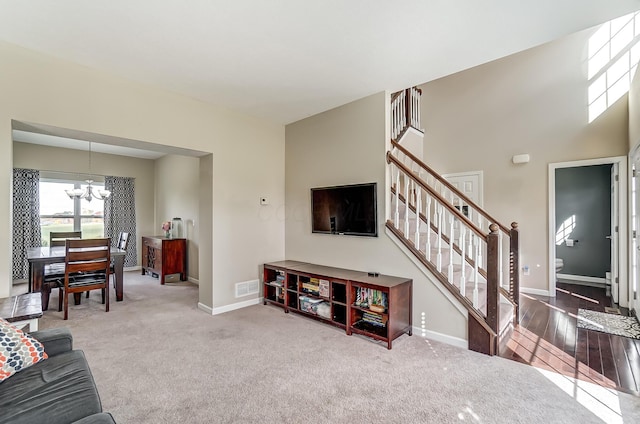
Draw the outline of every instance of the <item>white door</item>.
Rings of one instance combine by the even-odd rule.
[[[483,208],[483,171],[473,171],[469,172],[449,174],[442,174],[443,177],[458,190],[462,192],[465,196],[479,206]],[[458,240],[459,234],[459,225],[457,220],[454,227],[454,239]],[[469,211],[466,206],[462,206],[462,213],[469,218],[473,220],[475,218],[469,215]],[[461,260],[460,255],[455,255],[453,262],[455,264],[460,264]],[[458,205],[460,203],[458,197],[452,199],[454,205]]]
[[[611,243],[611,292],[612,302],[619,304],[619,271],[618,267],[619,263],[618,256],[619,228],[618,197],[619,190],[618,163],[613,163],[611,170],[611,231],[609,236]]]
[[[483,171],[474,171],[470,172],[450,174],[444,174],[443,177],[457,189],[461,191],[466,196],[480,207],[483,207]],[[457,199],[454,199],[454,204],[457,204]]]

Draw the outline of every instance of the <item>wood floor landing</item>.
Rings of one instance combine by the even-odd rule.
[[[579,308],[605,312],[605,307],[612,306],[603,289],[590,287],[558,283],[556,298],[521,294],[520,323],[513,331],[510,338],[504,341],[500,348],[500,356],[610,388],[640,396],[640,340],[602,333],[577,327],[577,314]],[[622,307],[621,314],[627,314],[626,310]]]

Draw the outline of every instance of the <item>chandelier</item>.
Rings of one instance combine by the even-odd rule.
[[[79,188],[69,189],[65,191],[68,196],[73,199],[79,198],[80,199],[84,199],[89,202],[94,198],[98,199],[103,200],[109,197],[111,193],[109,190],[103,189],[98,189],[93,187],[92,184],[94,181],[92,179],[84,180],[88,183],[85,189]],[[89,142],[89,171],[91,174],[91,158],[92,154],[91,149],[91,142]]]

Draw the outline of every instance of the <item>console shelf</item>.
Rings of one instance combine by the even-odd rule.
[[[393,340],[405,333],[412,335],[411,307],[412,303],[412,279],[382,275],[372,276],[365,272],[329,267],[296,261],[282,261],[264,264],[263,281],[263,296],[264,304],[272,304],[283,308],[286,313],[291,311],[345,329],[347,335],[354,333],[364,335],[387,343],[387,348],[391,349]]]

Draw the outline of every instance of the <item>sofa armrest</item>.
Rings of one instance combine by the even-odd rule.
[[[52,356],[69,351],[73,350],[73,338],[69,328],[53,328],[44,330],[31,332],[30,335],[43,344],[46,354]]]
[[[106,413],[102,413],[94,414],[74,422],[74,424],[115,424],[115,421],[110,413]]]

